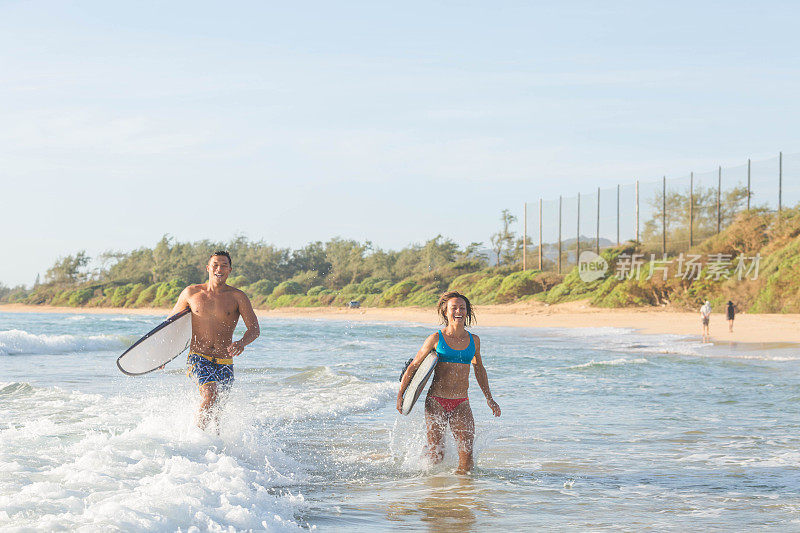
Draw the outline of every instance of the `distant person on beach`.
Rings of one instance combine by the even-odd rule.
[[[710,338],[709,325],[712,309],[709,301],[705,301],[703,305],[700,310],[702,325],[702,332],[703,338],[702,343],[710,342]]]
[[[457,292],[447,292],[440,297],[437,308],[445,327],[427,338],[403,375],[397,398],[397,409],[402,413],[403,394],[417,369],[430,352],[436,351],[439,357],[425,403],[425,415],[429,455],[434,464],[442,462],[444,454],[443,445],[445,432],[449,424],[457,444],[459,459],[457,474],[465,474],[473,468],[474,421],[468,397],[470,363],[474,369],[475,377],[494,416],[500,416],[501,409],[491,396],[487,373],[482,362],[479,337],[468,332],[465,328],[476,319],[468,298]]]
[[[726,313],[726,317],[728,321],[729,325],[729,332],[732,333],[733,331],[733,325],[736,312],[735,304],[729,300],[727,304]]]
[[[203,430],[213,418],[219,433],[219,403],[222,395],[229,390],[234,380],[233,358],[241,354],[246,346],[254,341],[260,334],[259,324],[248,297],[240,290],[230,286],[226,282],[232,270],[231,256],[225,251],[216,251],[210,257],[206,267],[209,277],[206,283],[188,286],[181,293],[170,315],[183,311],[187,307],[191,309],[192,323],[192,335],[187,364],[187,374],[197,382],[202,400],[197,417],[197,425]],[[233,341],[233,332],[241,315],[247,329],[241,340]]]

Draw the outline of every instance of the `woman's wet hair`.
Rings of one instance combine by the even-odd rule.
[[[472,306],[468,298],[464,295],[456,291],[449,291],[441,295],[437,304],[437,311],[445,325],[448,325],[448,320],[446,315],[447,307],[447,303],[450,299],[457,298],[464,300],[466,307],[465,325],[470,326],[476,319]]]

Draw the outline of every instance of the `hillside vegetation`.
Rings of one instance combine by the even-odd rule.
[[[575,267],[564,275],[534,270],[521,271],[519,243],[502,254],[507,263],[491,267],[487,257],[479,253],[480,242],[462,249],[451,240],[438,236],[422,245],[415,245],[396,252],[374,249],[371,244],[341,239],[312,243],[298,250],[280,249],[266,243],[239,238],[226,243],[203,241],[182,244],[166,236],[152,248],[104,254],[93,261],[82,252],[59,259],[32,288],[0,286],[0,301],[13,303],[108,307],[171,307],[185,285],[206,281],[205,263],[213,250],[226,249],[232,254],[234,270],[228,282],[248,294],[257,308],[297,306],[340,306],[356,300],[364,306],[432,306],[444,290],[461,290],[477,305],[510,303],[534,299],[551,304],[586,298],[595,306],[612,307],[669,305],[692,310],[707,298],[718,310],[730,299],[743,311],[767,313],[800,312],[800,211],[790,208],[779,216],[761,209],[737,214],[721,233],[710,237],[682,255],[674,252],[665,262],[633,242],[601,251],[609,266],[605,277],[589,283],[582,281]],[[695,277],[681,276],[687,257],[700,257]],[[642,254],[639,269],[623,268],[635,254]],[[735,270],[737,265],[751,268],[743,277]],[[757,276],[753,270],[755,257],[759,255]]]
[[[727,228],[680,255],[672,255],[664,262],[659,254],[645,254],[640,269],[619,268],[622,261],[627,262],[642,249],[634,243],[605,250],[601,254],[609,264],[609,273],[605,278],[589,283],[580,280],[578,270],[574,268],[561,283],[543,295],[543,300],[551,304],[585,298],[597,307],[623,307],[668,305],[683,309],[696,309],[707,299],[720,312],[729,300],[733,301],[740,311],[759,313],[800,313],[800,211],[796,208],[783,211],[781,217],[761,209],[740,213]],[[695,275],[681,275],[689,270],[688,263],[693,257],[698,265]]]

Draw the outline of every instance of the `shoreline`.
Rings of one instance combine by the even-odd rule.
[[[591,307],[583,300],[561,304],[550,305],[534,302],[500,305],[476,306],[477,326],[498,327],[555,328],[580,328],[603,327],[631,328],[643,334],[673,334],[701,338],[700,314],[661,308],[604,309]],[[739,314],[734,323],[734,333],[728,333],[728,325],[723,314],[717,312],[711,319],[711,341],[716,344],[745,343],[772,345],[779,343],[800,343],[800,314]],[[281,308],[269,310],[256,309],[257,316],[264,318],[305,318],[367,322],[410,322],[435,325],[439,323],[434,309],[414,307],[386,308],[362,308],[358,309],[320,307],[314,308]],[[43,306],[16,304],[0,304],[0,312],[23,313],[98,314],[167,315],[171,308],[82,308]]]

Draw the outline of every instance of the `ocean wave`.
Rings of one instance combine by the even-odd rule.
[[[89,395],[52,388],[36,388],[36,402],[17,398],[14,424],[0,425],[0,439],[3,443],[3,470],[9,473],[9,492],[16,498],[1,498],[0,529],[11,525],[22,530],[53,530],[108,529],[172,531],[182,529],[212,531],[243,530],[292,531],[310,527],[296,518],[308,507],[297,483],[305,480],[302,467],[285,454],[266,429],[254,422],[257,411],[246,402],[231,407],[237,411],[217,436],[194,427],[193,406],[179,389],[153,389],[131,410],[128,397]],[[39,415],[46,407],[48,415]],[[5,382],[1,386],[19,385]]]
[[[635,354],[674,355],[705,358],[783,362],[800,360],[794,347],[782,347],[760,346],[754,343],[728,343],[724,342],[706,343],[700,342],[697,336],[672,334],[651,334],[639,333],[633,328],[594,327],[590,328],[548,328],[546,332],[558,339],[556,348],[565,341],[574,339],[582,343],[590,340],[594,349]]]
[[[22,382],[0,382],[0,397],[6,396],[10,396],[23,395],[32,391],[33,391],[33,388],[30,384]]]
[[[647,359],[641,358],[634,359],[616,358],[618,359],[596,361],[594,360],[581,364],[566,367],[563,369],[583,369],[595,367],[614,366],[636,364],[647,364],[651,363]]]
[[[0,356],[23,354],[46,354],[95,351],[116,350],[124,348],[129,344],[124,336],[114,335],[97,335],[89,336],[32,334],[25,331],[15,329],[11,330],[0,331]]]
[[[392,401],[396,396],[399,383],[394,381],[380,382],[366,382],[347,372],[335,371],[326,365],[302,368],[296,373],[283,379],[281,392],[277,394],[273,391],[265,393],[263,400],[271,405],[269,418],[280,419],[298,419],[336,417],[381,407]]]

